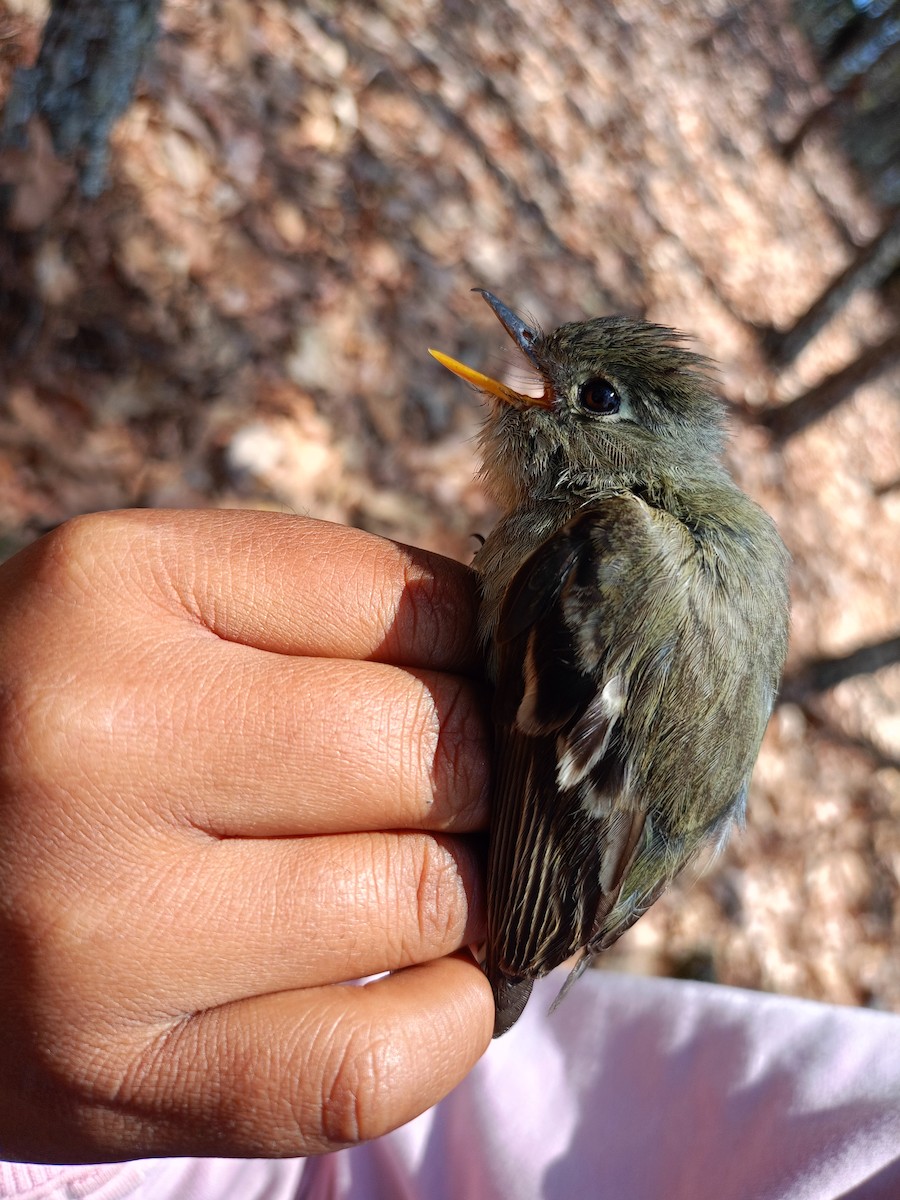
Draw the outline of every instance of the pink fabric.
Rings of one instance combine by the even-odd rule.
[[[0,1165],[0,1197],[55,1200],[424,1200],[717,1200],[896,1200],[900,1197],[900,1017],[698,984],[588,973],[551,1018],[545,1012],[563,977],[542,982],[518,1027],[497,1042],[460,1088],[430,1112],[379,1141],[318,1159],[278,1161],[176,1159],[78,1168]]]

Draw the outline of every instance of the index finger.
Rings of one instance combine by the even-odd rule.
[[[378,661],[404,666],[468,673],[477,671],[475,624],[477,598],[474,572],[453,560],[333,523],[285,514],[249,511],[129,511],[104,514],[99,520],[118,522],[131,545],[127,553],[150,564],[153,586],[167,583],[183,606],[220,638],[283,654]],[[140,542],[152,542],[141,557]]]

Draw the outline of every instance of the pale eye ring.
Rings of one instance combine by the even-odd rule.
[[[578,401],[581,408],[586,412],[593,415],[608,415],[618,413],[621,407],[621,400],[617,391],[609,381],[602,377],[595,377],[586,381],[579,390]]]

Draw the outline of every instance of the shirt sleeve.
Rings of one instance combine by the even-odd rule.
[[[635,1200],[895,1200],[900,1194],[900,1017],[705,984],[621,976],[591,970],[553,1014],[547,1012],[564,978],[558,973],[539,983],[520,1023],[494,1044],[465,1082],[438,1107],[386,1138],[344,1153],[340,1196],[353,1200],[398,1196],[437,1200],[570,1200],[575,1196]],[[406,1190],[392,1188],[399,1177]]]

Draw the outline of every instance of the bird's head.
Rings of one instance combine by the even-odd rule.
[[[443,365],[493,398],[482,439],[484,456],[483,476],[496,500],[505,508],[556,495],[587,496],[598,492],[640,486],[649,490],[677,488],[679,482],[720,473],[718,462],[723,440],[723,407],[711,387],[712,364],[707,359],[684,348],[685,336],[669,328],[616,315],[566,324],[547,334],[529,325],[488,292],[477,288],[525,357],[535,377],[537,396],[520,392],[435,350],[430,352]]]

